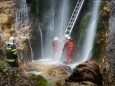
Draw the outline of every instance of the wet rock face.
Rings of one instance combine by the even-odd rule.
[[[36,82],[32,82],[31,79],[25,77],[23,73],[22,75],[22,72],[19,70],[15,68],[6,68],[4,69],[0,69],[1,70],[0,73],[0,86],[6,86],[4,85],[13,86],[26,85],[27,85],[27,82],[28,84],[30,79],[30,84],[34,83]]]
[[[98,85],[102,85],[102,81],[99,67],[96,63],[95,61],[87,61],[83,63],[82,63],[77,66],[76,67],[73,72],[71,76],[69,77],[67,77],[69,78],[65,80],[68,82],[73,82],[71,81],[80,82],[85,81],[89,81]]]
[[[3,54],[3,50],[5,46],[5,42],[8,40],[9,36],[13,34],[14,32],[14,26],[15,12],[15,2],[14,1],[16,0],[0,0],[0,47],[1,45],[0,50],[0,56],[4,55]]]
[[[105,85],[103,86],[115,86],[115,1],[113,0],[111,2],[110,14],[109,25],[110,23],[109,29],[109,33],[110,31],[109,36],[108,43],[107,52],[103,62],[103,67],[102,65],[103,69],[103,71],[102,69],[104,83]]]
[[[47,80],[43,77],[39,75],[29,74],[25,74],[20,70],[16,68],[6,68],[4,69],[0,68],[0,86],[48,86],[48,84]]]
[[[55,86],[98,86],[98,85],[93,83],[89,81],[76,82],[67,82],[64,80],[58,80]]]

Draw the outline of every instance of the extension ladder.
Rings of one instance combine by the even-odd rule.
[[[70,35],[72,31],[76,21],[80,12],[82,7],[85,0],[78,0],[73,12],[68,24],[63,37],[62,36],[61,45],[59,47],[59,51],[57,52],[55,57],[56,59],[54,60],[59,61],[62,55],[63,51],[62,52],[65,42],[66,38],[65,37],[66,34],[70,36]]]
[[[69,35],[70,35],[72,31],[76,21],[80,12],[82,7],[85,0],[78,0],[73,12],[68,24],[64,34],[64,38],[66,34]]]

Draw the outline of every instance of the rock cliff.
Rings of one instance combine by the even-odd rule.
[[[110,14],[109,23],[109,32],[108,45],[106,55],[103,61],[103,66],[102,64],[103,69],[102,67],[103,71],[102,69],[104,83],[105,85],[103,86],[114,86],[115,84],[115,1],[113,0],[111,2]]]
[[[0,47],[1,45],[0,50],[0,55],[2,58],[5,44],[7,41],[9,36],[14,34],[14,23],[15,19],[14,21],[15,17],[15,4],[14,0],[0,0]]]

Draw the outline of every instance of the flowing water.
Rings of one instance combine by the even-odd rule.
[[[28,39],[28,41],[31,53],[31,60],[34,60],[34,56],[33,49],[32,48],[30,39]]]
[[[27,5],[26,0],[19,0],[18,5],[19,6],[16,13],[16,22],[15,23],[16,27],[15,28],[17,29],[15,29],[17,33],[18,29],[19,29],[23,27],[25,27],[29,25],[29,20],[28,13],[28,9]]]
[[[40,39],[41,45],[41,55],[42,59],[48,59],[52,57],[52,42],[55,36],[59,38],[60,39],[62,39],[62,37],[64,34],[65,30],[70,18],[70,8],[71,8],[70,4],[71,0],[60,0],[58,1],[54,0],[50,0],[48,1],[50,8],[42,14],[46,16],[45,17],[43,22],[44,27],[46,24],[46,27],[42,29],[40,27],[39,31],[40,37],[41,35],[41,41]],[[101,0],[94,0],[94,1],[91,14],[91,19],[88,25],[88,26],[83,46],[81,54],[82,55],[78,58],[81,58],[80,62],[77,63],[79,63],[87,60],[91,58],[92,50],[94,42],[96,31],[97,24],[99,13],[99,8]],[[21,0],[18,2],[20,2],[19,6],[19,10],[17,10],[16,17],[16,32],[19,33],[19,29],[22,28],[28,27],[29,25],[28,11],[27,7],[26,0]],[[30,42],[29,42],[31,53],[31,57],[33,60],[34,56],[33,50],[31,46]],[[37,4],[40,1],[36,0],[36,14],[39,14],[40,12],[38,8]],[[41,30],[45,29],[46,33],[45,33]],[[60,57],[59,59],[57,59],[59,62]],[[27,34],[27,33],[28,32],[24,33]],[[50,60],[51,62],[53,61],[51,60]],[[46,23],[47,21],[47,25]]]
[[[17,3],[17,7],[18,7],[16,12],[15,27],[15,31],[17,36],[16,40],[17,42],[17,49],[19,49],[18,53],[19,52],[20,54],[21,52],[20,57],[23,58],[25,64],[27,57],[26,52],[25,52],[23,48],[24,48],[24,42],[26,39],[29,43],[30,50],[31,54],[31,58],[32,60],[34,55],[33,52],[31,45],[30,39],[29,38],[30,34],[29,30],[30,31],[29,29],[31,24],[30,23],[28,12],[28,9],[26,0],[18,0]]]
[[[63,36],[68,22],[69,18],[69,11],[70,7],[69,9],[70,5],[70,0],[62,0],[60,5],[58,13],[59,17],[59,21],[56,22],[56,23],[58,27],[56,27],[57,31],[55,31],[59,34],[56,34],[58,38],[59,36],[59,39],[62,39]]]
[[[41,27],[39,25],[39,30],[38,28],[41,38],[41,58],[43,58],[43,37]]]
[[[102,0],[94,0],[93,3],[93,7],[91,15],[91,19],[88,26],[86,34],[86,39],[85,37],[84,44],[82,50],[83,50],[82,54],[81,58],[82,56],[82,61],[85,61],[91,59],[92,55],[92,51],[94,43],[96,32],[97,25],[99,14],[99,9],[101,1]]]
[[[78,62],[75,62],[78,64],[72,64],[68,66],[71,66],[73,68],[74,67],[80,63],[88,60],[91,59],[92,55],[92,51],[94,44],[94,43],[96,32],[97,25],[98,21],[99,13],[99,9],[101,1],[102,0],[94,0],[93,2],[93,6],[91,14],[91,18],[87,28],[85,29],[87,30],[86,33],[84,43],[82,48],[81,55],[78,57],[81,58]]]
[[[46,58],[47,59],[51,58],[52,52],[52,41],[54,33],[54,0],[50,0],[46,2],[49,4],[47,5],[51,5],[47,8],[49,8],[48,11],[49,12],[44,12],[44,13],[46,17],[45,18],[48,24],[47,24],[45,28],[46,30],[45,39],[42,39],[45,41],[43,45],[44,49],[43,47],[44,51],[43,49],[44,53],[43,51],[44,57],[42,59]],[[45,22],[45,21],[44,20],[44,22]]]
[[[52,45],[52,44],[54,37],[58,37],[60,40],[63,35],[65,30],[65,26],[66,27],[69,17],[68,18],[69,14],[69,11],[68,13],[69,7],[69,1],[71,0],[60,0],[59,2],[55,0],[50,0],[51,2],[50,4],[51,6],[48,11],[47,13],[46,11],[46,16],[51,17],[48,21],[47,19],[48,23],[48,24],[45,29],[46,29],[47,33],[46,31],[45,39],[42,40],[45,40],[45,44],[42,46],[44,46],[43,55],[44,53],[44,58],[49,59],[47,58],[52,58],[52,51],[53,53],[52,48],[53,50]],[[60,6],[57,6],[57,2],[58,4]]]
[[[91,59],[92,55],[92,50],[95,38],[97,24],[99,15],[99,9],[101,1],[102,0],[94,0],[93,3],[93,5],[91,13],[91,18],[87,28],[85,29],[87,30],[85,35],[85,39],[83,45],[81,54],[79,58],[80,58],[82,59],[78,62],[76,63],[78,64],[87,60]],[[66,24],[62,23],[62,22],[66,21],[67,23],[66,17],[68,17],[67,14],[65,18],[62,18],[65,16],[63,16],[65,12],[63,11],[65,11],[65,7],[69,7],[69,1],[68,3],[63,0],[62,7],[60,6],[62,8],[59,13],[60,13],[62,17],[60,18],[63,20],[59,20],[61,21],[57,23],[59,27],[59,29],[56,29],[60,31],[59,34],[59,38],[62,37],[63,33],[64,35],[64,28],[63,30],[64,26],[64,24],[66,28]],[[76,64],[75,65],[73,64],[69,66],[75,66]],[[58,55],[60,54],[59,52]],[[59,62],[59,59],[58,60]]]
[[[68,22],[68,25],[67,25],[65,30],[68,31],[68,27],[69,27],[69,33],[68,34],[71,37],[70,35],[71,35],[71,33],[75,25],[76,21],[81,11],[81,9],[84,3],[84,0],[81,0],[82,1],[78,0],[77,4],[76,5],[73,11],[71,18],[70,18],[70,21]],[[59,46],[59,51],[57,52],[55,57],[56,59],[55,60],[59,62],[62,56],[63,53],[63,48],[66,40],[65,35],[66,34],[65,31],[63,31],[64,33],[62,34],[60,39],[61,39],[61,45]],[[70,29],[70,24],[73,24]],[[73,15],[74,15],[74,20],[71,20],[71,19],[73,19]],[[62,24],[61,25],[63,24],[63,22],[61,22]],[[75,13],[78,13],[75,15]],[[61,32],[63,32],[60,30]],[[80,2],[79,1],[80,1]],[[79,4],[79,5],[78,4]]]

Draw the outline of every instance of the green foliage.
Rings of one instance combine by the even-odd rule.
[[[32,80],[33,79],[37,81],[37,85],[40,86],[49,86],[48,82],[43,76],[39,75],[32,74],[31,78],[32,76]]]
[[[10,67],[8,63],[5,62],[0,60],[0,68],[6,68]]]
[[[89,16],[90,15],[86,15],[82,20],[80,24],[80,28],[79,32],[80,36],[79,34],[79,40],[78,44],[82,44],[81,43],[83,39],[85,34],[84,33],[87,27],[88,27],[88,23],[90,19]]]

